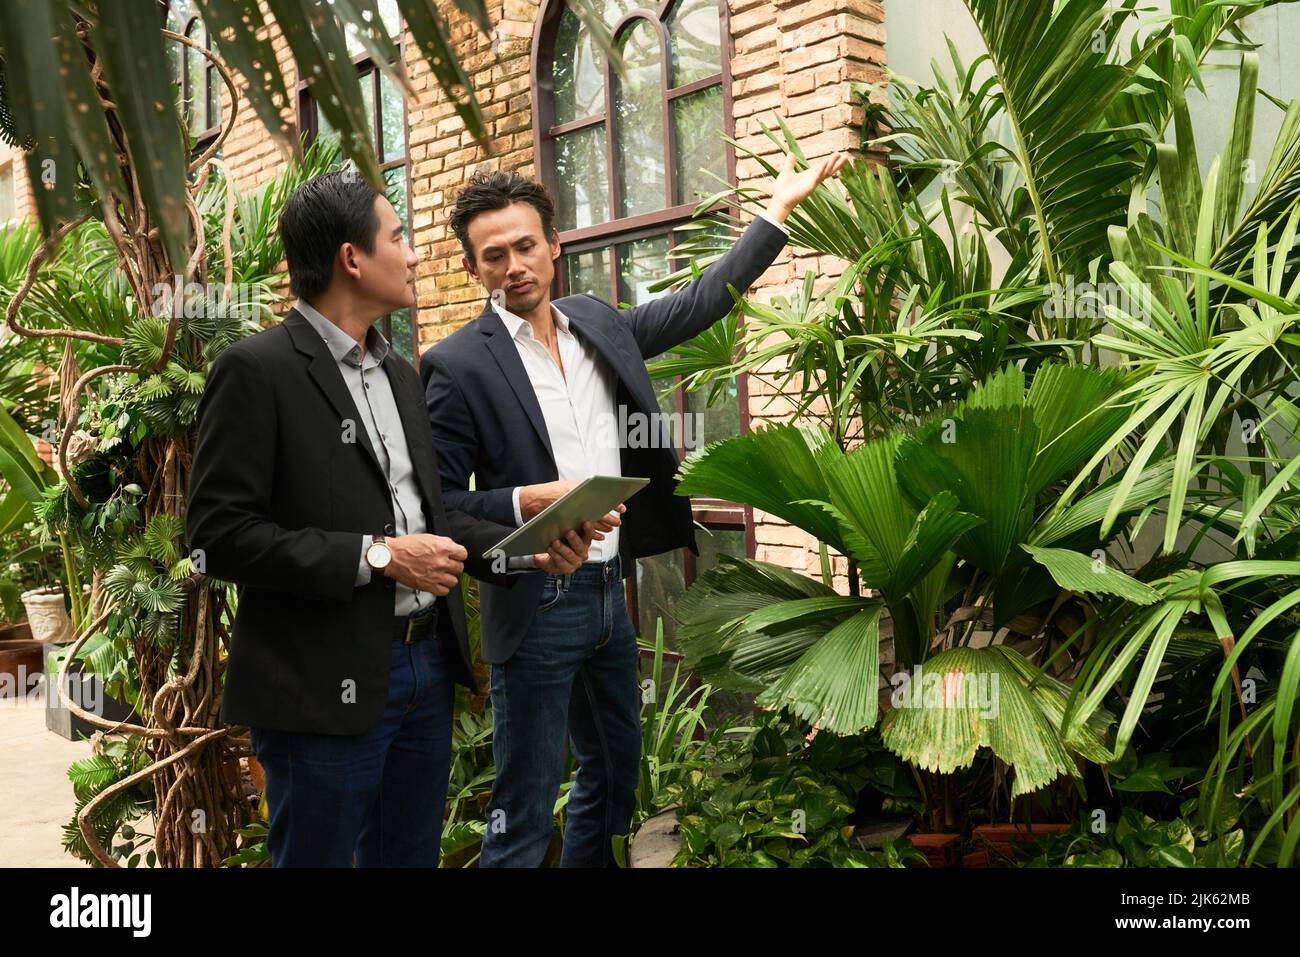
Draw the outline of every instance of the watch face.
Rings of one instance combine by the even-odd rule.
[[[380,542],[371,544],[367,551],[366,556],[367,562],[372,568],[381,569],[387,566],[391,559],[391,552],[388,546]]]

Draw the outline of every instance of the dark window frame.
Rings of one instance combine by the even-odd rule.
[[[216,140],[222,126],[222,83],[215,66],[206,58],[186,44],[178,41],[168,41],[177,43],[180,48],[180,81],[182,117],[187,135],[195,138],[190,155],[199,156]],[[215,49],[211,33],[196,11],[182,24],[168,3],[162,11],[163,24],[165,28],[172,29],[167,23],[175,17],[175,25],[179,28],[172,31],[193,40],[199,39],[190,35],[190,31],[197,25],[203,40],[203,46],[210,51]],[[190,79],[191,57],[200,57],[204,62],[203,73],[204,80],[201,101],[196,101],[192,95]],[[197,134],[190,131],[190,116],[184,104],[189,104],[189,109],[201,109],[208,125]],[[216,117],[212,115],[211,105],[215,94]]]

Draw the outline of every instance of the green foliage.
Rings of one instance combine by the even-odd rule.
[[[1184,816],[1159,822],[1131,807],[1123,809],[1118,820],[1110,828],[1098,829],[1085,820],[1067,833],[1047,835],[1014,848],[1019,866],[1098,868],[1131,867],[1144,868],[1237,867],[1244,863],[1245,836],[1242,828],[1235,828],[1218,837],[1211,837]]]
[[[85,203],[84,183],[99,197],[132,197],[145,205],[171,267],[178,272],[187,260],[194,233],[183,199],[190,145],[175,97],[167,50],[174,41],[164,36],[158,8],[148,3],[114,4],[109,10],[65,0],[13,0],[0,10],[0,115],[5,142],[25,144],[30,179],[47,185],[33,195],[44,228],[75,218]],[[273,0],[268,7],[291,49],[299,74],[310,79],[313,96],[333,128],[339,130],[345,154],[376,188],[382,185],[357,76],[345,40],[345,31],[359,40],[391,82],[410,88],[399,54],[371,0],[319,4],[298,0]],[[297,153],[297,136],[283,118],[289,95],[271,49],[263,7],[252,0],[198,0],[197,7],[221,61],[235,71],[240,91],[268,131],[286,150]],[[437,82],[474,139],[486,140],[484,118],[450,39],[444,13],[425,0],[397,0],[401,16]],[[456,0],[486,34],[489,23],[484,0]],[[128,192],[118,160],[117,143],[123,144],[132,159],[133,187]],[[93,61],[97,78],[107,86],[111,110],[105,110],[89,68]]]
[[[725,562],[699,578],[678,608],[688,663],[720,687],[756,691],[833,731],[853,732],[876,719],[868,706],[843,723],[846,701],[865,701],[881,682],[869,647],[889,638],[896,666],[982,667],[1009,680],[1009,712],[950,728],[951,713],[888,713],[885,738],[911,761],[956,773],[990,750],[1013,765],[1012,794],[1074,772],[1075,756],[1107,769],[1120,794],[1161,822],[1190,815],[1196,847],[1173,825],[1131,825],[1130,847],[1090,848],[1128,860],[1294,862],[1300,844],[1300,708],[1299,488],[1300,415],[1293,394],[1300,345],[1300,101],[1284,102],[1259,91],[1259,60],[1242,28],[1245,15],[1275,3],[1174,0],[1165,12],[1092,0],[966,0],[985,50],[967,65],[953,47],[927,83],[891,76],[887,99],[865,88],[864,147],[892,151],[889,167],[860,162],[820,188],[788,219],[792,242],[843,262],[842,281],[762,305],[737,298],[745,322],[662,364],[697,389],[746,371],[770,383],[802,420],[702,449],[681,469],[683,491],[748,503],[808,531],[823,551],[823,582],[798,585],[761,562]],[[1189,93],[1212,63],[1238,82],[1222,155],[1202,163]],[[1281,109],[1277,136],[1264,155],[1253,157],[1258,110]],[[761,202],[753,189],[709,198],[726,205],[725,226]],[[847,623],[880,607],[878,638],[846,643]],[[848,597],[830,589],[831,549],[848,558]],[[1172,782],[1200,791],[1187,812],[1168,806]],[[795,139],[784,125],[768,139],[805,164]],[[1164,532],[1153,556],[1142,533],[1150,521]],[[782,159],[740,151],[772,174]],[[702,263],[717,252],[703,240],[691,246]]]
[[[102,866],[90,851],[76,819],[89,802],[109,787],[148,767],[150,761],[140,737],[132,735],[121,739],[103,739],[96,754],[76,762],[67,771],[73,786],[77,806],[72,820],[64,826],[63,846],[66,851],[94,866]],[[147,849],[153,840],[150,835],[137,829],[136,823],[153,811],[153,791],[148,778],[116,794],[92,813],[90,822],[97,840],[113,858],[128,867],[136,867],[143,859],[149,867],[154,865],[154,851]]]
[[[118,561],[104,576],[103,589],[115,603],[116,624],[132,638],[141,637],[161,648],[170,650],[175,645],[180,629],[179,614],[184,605],[185,594],[179,580],[190,575],[189,559],[179,559],[179,547],[184,535],[181,519],[171,515],[161,514],[153,517],[139,537],[129,542],[118,554]]]
[[[805,726],[768,712],[737,737],[712,735],[710,769],[693,770],[667,793],[677,802],[681,845],[673,866],[765,867],[901,866],[918,856],[892,846],[878,854],[861,849],[850,841],[853,825],[847,820],[855,810],[858,791],[871,780],[866,743],[822,733],[807,741]]]

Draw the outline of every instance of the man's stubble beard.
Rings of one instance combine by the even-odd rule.
[[[537,292],[521,298],[506,295],[506,307],[513,314],[523,316],[537,308],[546,299],[546,292],[539,284]]]

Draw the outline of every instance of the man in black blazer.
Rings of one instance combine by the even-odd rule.
[[[296,305],[282,323],[228,347],[212,364],[200,406],[187,513],[190,544],[198,571],[240,586],[222,698],[222,721],[249,726],[256,755],[266,772],[270,854],[274,866],[436,866],[449,767],[453,681],[474,687],[459,580],[462,570],[491,579],[507,594],[511,579],[494,574],[482,555],[511,529],[442,506],[438,466],[417,375],[373,326],[385,313],[413,305],[416,258],[391,203],[353,172],[319,176],[298,188],[285,206],[280,225]],[[598,533],[588,526],[533,559],[557,574],[577,569]]]
[[[528,573],[509,590],[487,582],[481,589],[482,652],[491,665],[496,772],[480,866],[538,866],[552,833],[552,808],[560,784],[566,734],[579,768],[568,802],[562,866],[612,865],[611,839],[626,832],[634,805],[640,738],[636,640],[621,588],[634,559],[682,547],[696,549],[689,500],[674,495],[677,464],[644,361],[689,339],[727,315],[735,305],[728,286],[743,292],[772,264],[786,243],[784,217],[848,159],[836,154],[799,173],[792,158],[776,180],[770,205],[727,253],[682,291],[623,310],[588,294],[550,300],[559,243],[552,200],[543,186],[507,171],[478,174],[459,192],[450,222],[464,249],[463,264],[490,296],[478,318],[424,353],[421,363],[429,419],[439,452],[444,498],[449,506],[502,525],[521,525],[590,474],[644,476],[651,482],[627,502],[621,528],[591,549],[591,558],[575,574]],[[635,423],[640,434],[617,435],[611,423]]]

